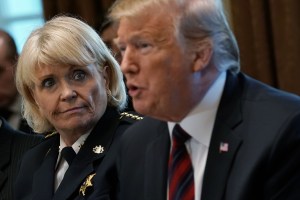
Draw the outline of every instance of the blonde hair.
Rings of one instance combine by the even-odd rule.
[[[66,16],[58,16],[45,23],[43,27],[37,29],[31,33],[24,46],[18,61],[16,76],[16,82],[17,88],[23,98],[23,116],[35,132],[48,132],[54,129],[47,119],[40,114],[39,109],[32,95],[32,91],[36,77],[34,73],[36,69],[45,65],[68,65],[87,66],[94,63],[98,68],[98,72],[102,73],[105,66],[107,66],[106,70],[108,75],[109,84],[107,93],[108,97],[108,105],[116,107],[118,110],[122,110],[126,105],[127,98],[121,70],[119,65],[103,42],[99,36],[89,25],[78,19]]]

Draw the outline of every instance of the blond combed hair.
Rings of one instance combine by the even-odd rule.
[[[36,69],[45,65],[64,65],[87,66],[94,63],[98,68],[99,73],[102,73],[105,66],[107,66],[107,70],[109,82],[108,91],[108,105],[116,107],[120,111],[126,106],[127,98],[121,70],[119,65],[94,29],[82,21],[73,17],[65,16],[58,16],[45,23],[45,25],[33,31],[27,40],[20,55],[18,62],[16,74],[16,82],[17,88],[23,98],[23,116],[34,131],[42,133],[52,131],[53,127],[46,118],[42,116],[32,94],[32,90],[36,79],[35,74]]]

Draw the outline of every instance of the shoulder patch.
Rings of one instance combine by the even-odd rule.
[[[45,139],[46,139],[55,135],[59,133],[57,131],[53,131],[55,132],[50,133],[46,135],[45,134]]]
[[[132,114],[127,112],[123,112],[119,115],[121,115],[120,118],[121,119],[125,117],[136,120],[141,120],[144,118],[136,114]]]

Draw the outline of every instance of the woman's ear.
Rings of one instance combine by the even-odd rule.
[[[194,60],[193,71],[195,72],[203,70],[211,61],[213,52],[212,49],[212,44],[210,40],[203,40],[205,41],[201,41],[198,45],[198,48],[193,52],[194,54]]]
[[[109,66],[105,65],[102,72],[103,77],[105,80],[106,89],[107,88],[109,88]]]

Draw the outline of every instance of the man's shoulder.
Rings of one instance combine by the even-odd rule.
[[[27,133],[24,132],[19,130],[13,129],[7,122],[3,121],[2,123],[3,123],[1,127],[1,133],[3,133],[3,136],[9,138],[13,141],[13,145],[16,145],[18,149],[22,149],[25,148],[25,149],[34,145],[37,144],[42,141],[44,137],[42,135]]]
[[[263,83],[244,74],[240,73],[237,75],[239,81],[238,81],[240,92],[239,91],[240,96],[236,96],[231,98],[229,97],[227,102],[225,103],[234,101],[236,107],[241,100],[241,105],[240,110],[248,117],[253,117],[257,121],[263,122],[267,120],[269,124],[272,120],[273,127],[280,126],[288,119],[292,120],[297,118],[300,114],[300,98],[298,95],[275,88],[267,84]],[[225,107],[228,105],[223,102],[222,106]]]
[[[154,129],[163,124],[166,124],[166,122],[161,121],[151,117],[147,116],[143,116],[142,118],[135,123],[132,127],[132,129],[137,129],[135,130],[141,129],[145,129],[145,127],[149,127],[150,129]]]
[[[258,102],[267,104],[271,106],[272,105],[281,107],[282,106],[286,109],[292,109],[299,108],[300,110],[300,96],[296,94],[276,88],[246,75],[242,73],[239,73],[239,77],[243,86],[243,90],[244,92],[242,97],[245,101],[246,100],[254,102]]]
[[[124,138],[125,138],[129,140],[133,139],[134,140],[141,140],[150,141],[161,135],[165,133],[168,133],[168,127],[166,122],[162,121],[149,117],[143,117],[143,119],[137,122],[128,128],[124,134]]]
[[[44,136],[43,135],[35,134],[31,134],[20,132],[19,131],[16,135],[15,133],[14,142],[18,149],[19,148],[23,148],[27,150],[28,150],[34,147],[39,144],[44,140]]]
[[[36,142],[28,152],[35,154],[34,152],[41,152],[45,151],[51,147],[55,141],[59,142],[59,134],[56,132],[50,132],[52,133],[42,134],[37,134],[34,136],[31,137],[36,137],[38,142]]]

